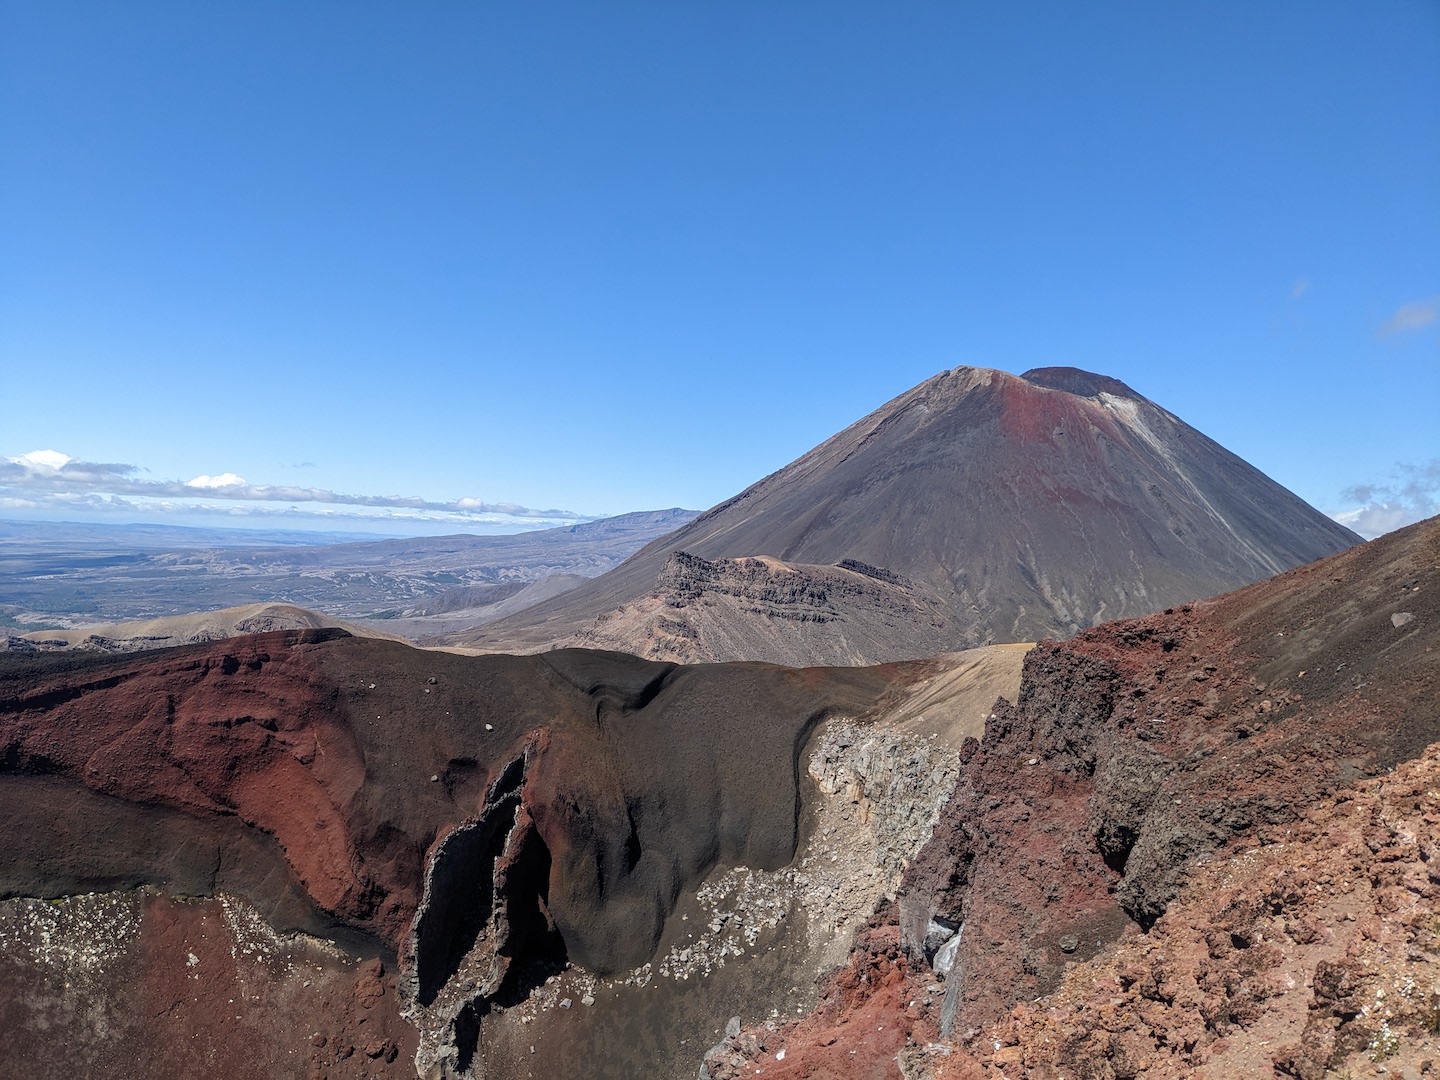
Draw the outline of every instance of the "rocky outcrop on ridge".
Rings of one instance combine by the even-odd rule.
[[[640,551],[611,572],[510,618],[446,639],[454,645],[525,653],[584,635],[628,652],[695,653],[709,660],[744,660],[785,652],[786,663],[875,663],[997,643],[1066,637],[1105,620],[1138,616],[1248,584],[1356,544],[1356,536],[1168,412],[1116,380],[1069,368],[1038,368],[1018,377],[990,369],[962,367],[938,375],[888,403],[790,464]],[[804,590],[830,592],[830,611],[785,592],[782,569]],[[749,601],[760,571],[744,562],[764,556],[775,600]],[[871,585],[846,596],[838,566],[869,576]],[[824,614],[822,621],[778,628],[782,618]]]
[[[896,653],[896,641],[903,641],[906,660],[946,652],[955,635],[945,601],[937,592],[882,569],[849,560],[830,567],[788,564],[769,558],[706,560],[678,550],[670,555],[660,574],[655,592],[600,617],[561,644],[565,646],[623,650],[651,659],[689,663],[716,662],[738,658],[798,666],[862,664],[875,655]]]

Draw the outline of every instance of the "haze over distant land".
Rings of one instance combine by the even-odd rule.
[[[671,509],[631,514],[550,529],[498,536],[459,535],[322,544],[295,542],[304,533],[276,535],[243,531],[0,523],[0,618],[15,624],[80,625],[151,618],[253,604],[294,603],[336,617],[382,616],[382,633],[402,633],[388,616],[464,611],[471,616],[459,625],[474,625],[608,570],[645,544],[694,518],[694,511]],[[431,623],[431,632],[455,627]]]
[[[1440,381],[1440,6],[1420,0],[1370,4],[1013,4],[712,6],[450,5],[417,15],[397,6],[108,4],[8,4],[0,41],[0,139],[11,167],[0,171],[0,214],[0,516],[195,522],[413,533],[541,526],[659,506],[712,506],[938,370],[964,364],[1018,371],[1059,364],[1106,372],[1166,406],[1301,497],[1368,534],[1434,510]],[[49,451],[93,466],[83,483],[39,474]]]

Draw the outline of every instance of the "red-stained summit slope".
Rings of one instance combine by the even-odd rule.
[[[1108,619],[1137,615],[1233,589],[1349,547],[1359,539],[1248,464],[1117,380],[1069,368],[1039,368],[1020,375],[963,366],[933,377],[592,582],[513,617],[454,639],[487,649],[526,650],[572,637],[640,653],[660,632],[633,607],[652,593],[663,598],[651,623],[663,618],[670,638],[711,638],[710,660],[764,657],[763,634],[746,653],[745,615],[805,623],[814,662],[831,662],[846,651],[824,640],[856,638],[851,626],[867,625],[859,662],[908,658],[940,650],[1068,635]],[[676,592],[676,551],[708,561],[768,555],[805,573],[850,560],[892,587],[884,602],[924,614],[924,635],[908,637],[902,625],[878,634],[848,596],[835,595],[836,585],[816,577],[805,604],[751,603],[752,583],[699,580]],[[793,573],[771,591],[803,592]],[[715,624],[730,594],[746,600]],[[605,637],[604,625],[623,628],[613,641]],[[786,654],[784,663],[807,662],[807,657]],[[708,620],[690,614],[709,604]]]

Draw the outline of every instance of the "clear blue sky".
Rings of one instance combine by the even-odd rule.
[[[288,488],[432,504],[403,513],[464,521],[462,498],[592,514],[716,503],[912,385],[947,367],[1075,365],[1119,377],[1329,512],[1375,503],[1434,508],[1440,409],[1440,2],[1142,3],[100,3],[2,1],[0,5],[0,464],[0,517],[56,512],[55,469],[11,460],[40,449],[139,471],[91,470],[65,487],[64,515],[167,501],[178,524],[197,475],[271,486],[274,502],[221,498],[214,507],[283,510]],[[301,509],[388,514],[392,508],[309,501]]]

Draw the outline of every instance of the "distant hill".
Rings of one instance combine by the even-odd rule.
[[[895,399],[780,470],[637,553],[620,567],[563,595],[448,641],[481,649],[526,651],[579,641],[666,659],[774,659],[786,662],[876,662],[992,643],[1063,637],[1108,619],[1137,615],[1238,587],[1351,546],[1361,539],[1210,439],[1117,380],[1071,368],[1036,368],[1019,377],[988,369],[963,367],[942,373]],[[786,565],[784,592],[805,599],[806,617],[787,627],[776,603],[746,600],[731,566],[679,584],[674,571],[676,553],[708,563],[768,557]],[[835,586],[845,564],[864,564],[876,605],[894,611],[908,606],[916,616],[881,632],[885,612]]]
[[[76,629],[35,631],[15,637],[0,637],[0,650],[18,651],[127,653],[214,641],[242,635],[288,630],[338,628],[356,636],[400,640],[398,636],[287,604],[256,604],[201,613],[163,617],[150,620],[94,625]]]

